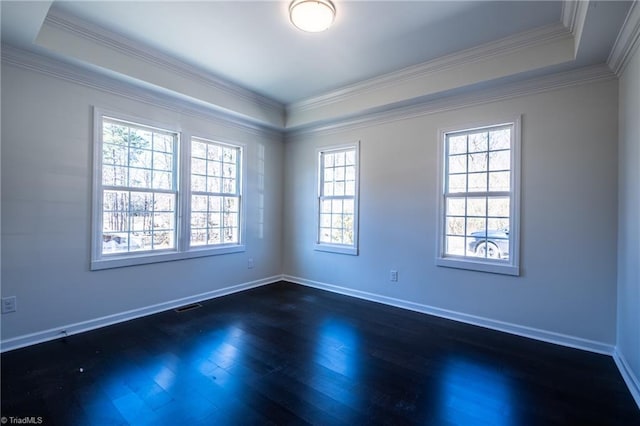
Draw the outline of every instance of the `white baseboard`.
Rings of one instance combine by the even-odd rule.
[[[67,325],[0,341],[0,353],[72,335],[96,329],[110,325],[134,319],[190,304],[266,285],[282,280],[282,276],[278,275],[232,286],[179,299],[169,301],[150,306],[77,323]]]
[[[636,376],[623,355],[617,347],[613,354],[613,358],[618,368],[638,407],[640,410],[640,379]]]
[[[499,331],[569,347],[612,356],[615,347],[609,344],[549,331],[534,328],[491,319],[443,309],[431,306],[357,290],[286,275],[284,275],[283,280],[303,285],[371,301],[419,312]]]

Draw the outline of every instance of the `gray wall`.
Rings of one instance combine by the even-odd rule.
[[[375,296],[383,296],[439,309],[614,345],[616,338],[617,141],[617,81],[609,80],[439,113],[330,131],[307,132],[287,139],[285,150],[285,204],[284,273],[307,281],[337,286]],[[521,277],[516,277],[435,267],[438,129],[478,122],[511,119],[516,113],[522,115]],[[316,147],[361,140],[360,225],[360,255],[356,257],[314,251],[315,226],[314,207],[315,197]],[[399,283],[389,283],[389,269],[399,270]]]
[[[617,343],[619,353],[623,356],[636,379],[640,379],[640,48],[637,48],[619,81],[620,113],[619,125],[620,131],[619,166],[619,219],[618,242],[618,330]]]
[[[281,136],[223,124],[220,120],[195,117],[12,66],[2,66],[2,297],[17,296],[18,312],[2,316],[2,340],[155,305],[281,274],[281,230],[283,144]],[[247,144],[248,167],[246,203],[247,213],[247,252],[157,264],[89,272],[91,201],[92,105],[197,131],[199,135]],[[255,268],[247,269],[247,257],[255,258]]]

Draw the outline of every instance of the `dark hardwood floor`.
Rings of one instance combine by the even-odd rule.
[[[151,424],[156,425],[290,424],[351,425],[368,424],[483,425],[640,425],[640,412],[610,357],[558,346],[283,282],[205,302],[201,308],[180,313],[170,311],[58,340],[4,353],[1,357],[2,395],[1,415],[8,418],[41,417],[44,424],[75,425]]]

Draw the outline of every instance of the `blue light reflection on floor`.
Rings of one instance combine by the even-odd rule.
[[[513,402],[511,387],[507,378],[493,367],[488,367],[473,361],[461,359],[449,360],[445,365],[442,377],[439,410],[439,418],[457,425],[479,424],[497,426],[509,426],[514,424],[512,414],[511,406]]]
[[[357,334],[351,325],[341,321],[330,319],[321,324],[318,336],[315,362],[349,378],[354,378],[359,369],[357,352],[358,344],[358,339]]]
[[[220,408],[220,393],[234,392],[239,385],[239,381],[225,370],[239,360],[242,355],[244,332],[239,326],[231,325],[199,341],[197,346],[184,348],[185,352],[181,357],[169,353],[151,358],[146,363],[134,364],[107,373],[97,385],[102,391],[94,394],[84,407],[89,422],[99,421],[111,410],[109,398],[126,421],[133,425],[163,412],[164,407],[170,409],[172,414],[188,417],[206,416]],[[168,404],[173,400],[177,400],[180,404]]]

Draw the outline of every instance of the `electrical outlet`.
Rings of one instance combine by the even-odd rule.
[[[254,259],[252,258],[248,258],[247,263],[247,267],[248,269],[252,269],[254,266]]]
[[[399,281],[398,280],[398,271],[396,270],[391,270],[390,273],[390,281],[395,282]]]
[[[2,298],[1,313],[5,314],[17,311],[17,303],[15,295],[10,297]]]

